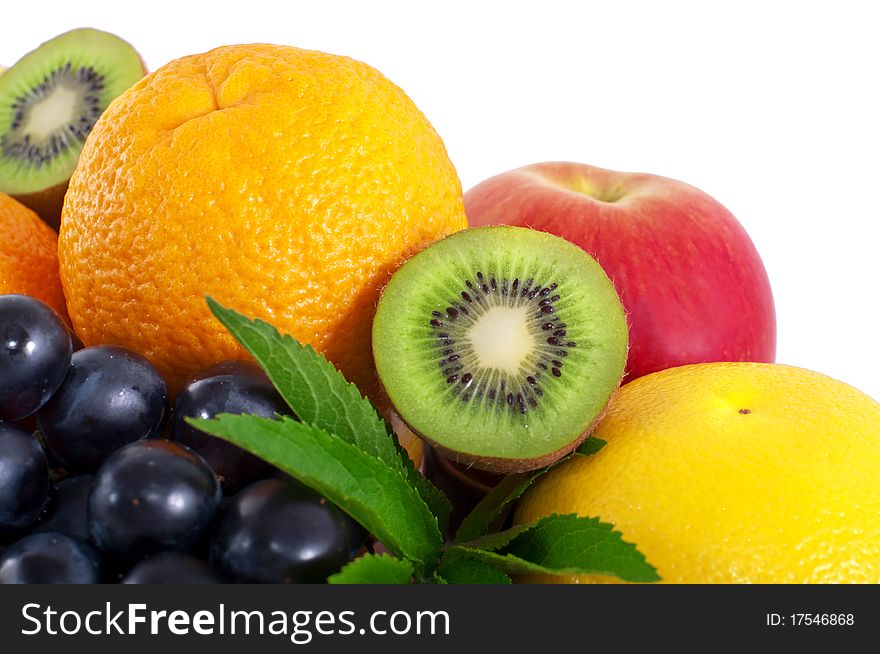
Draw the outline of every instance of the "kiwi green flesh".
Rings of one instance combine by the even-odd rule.
[[[0,191],[16,196],[31,194],[63,184],[72,173],[86,138],[100,115],[114,99],[144,75],[143,61],[132,46],[114,35],[94,29],[77,29],[58,36],[26,55],[0,77]]]
[[[627,353],[627,326],[624,311],[612,284],[598,263],[578,247],[558,237],[529,229],[513,227],[486,227],[462,231],[432,245],[406,262],[389,281],[378,305],[373,327],[373,347],[377,371],[392,404],[409,427],[456,461],[496,472],[532,469],[546,465],[566,454],[586,437],[622,379]]]
[[[414,432],[440,453],[453,461],[479,470],[506,475],[537,470],[553,464],[572,452],[590,435],[590,428],[579,437],[558,450],[540,456],[529,458],[513,458],[481,456],[451,450],[423,435]]]

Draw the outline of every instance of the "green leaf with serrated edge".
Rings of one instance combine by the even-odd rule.
[[[432,584],[442,585],[446,585],[448,582],[435,571],[431,576],[428,582]]]
[[[635,545],[625,542],[611,524],[601,522],[598,518],[580,517],[574,514],[564,515],[553,514],[530,524],[518,526],[504,532],[489,535],[467,544],[453,546],[450,550],[497,566],[512,574],[533,572],[555,574],[597,574],[615,576],[625,581],[636,582],[651,582],[660,580],[656,569],[648,563]]]
[[[388,555],[365,554],[349,563],[337,573],[328,577],[327,582],[331,584],[394,584],[401,585],[410,583],[414,572],[412,563],[408,560],[395,558]]]
[[[460,543],[474,540],[486,534],[500,529],[517,499],[533,484],[536,479],[554,467],[571,457],[565,457],[553,466],[529,473],[521,473],[507,476],[492,489],[472,510],[462,522],[455,535],[455,542]],[[602,449],[606,444],[604,440],[591,436],[586,439],[576,452],[583,455],[593,455]]]
[[[188,423],[210,434],[228,440],[283,470],[324,496],[369,530],[396,556],[413,560],[417,565],[417,574],[430,569],[437,560],[443,541],[436,519],[413,486],[396,470],[353,445],[318,428],[287,417],[275,420],[249,415],[222,414],[211,420],[186,418]]]
[[[546,468],[535,472],[509,475],[505,477],[486,495],[479,502],[464,519],[458,529],[455,536],[455,542],[460,543],[472,541],[500,528],[506,519],[515,501],[527,490],[536,479],[546,472]]]
[[[438,569],[438,574],[449,584],[512,584],[511,578],[504,571],[493,565],[479,560],[448,552],[443,558]]]
[[[586,439],[583,442],[575,451],[578,454],[589,456],[598,453],[608,442],[595,436],[591,436]]]
[[[221,323],[254,358],[266,373],[284,400],[304,423],[311,424],[352,444],[397,470],[410,481],[438,519],[441,532],[445,532],[452,506],[445,495],[415,469],[407,453],[397,442],[390,427],[369,401],[327,359],[315,352],[311,346],[303,345],[288,335],[282,335],[272,326],[260,320],[252,320],[219,304],[211,298],[206,297],[209,308]]]

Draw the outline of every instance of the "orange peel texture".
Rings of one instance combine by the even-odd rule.
[[[112,343],[133,349],[153,361],[175,391],[192,375],[217,361],[247,356],[208,311],[205,295],[244,314],[264,320],[319,351],[374,400],[381,394],[372,363],[370,325],[381,288],[400,264],[433,241],[466,227],[460,183],[438,134],[405,93],[372,67],[348,58],[294,48],[264,44],[229,46],[173,61],[143,79],[112,103],[88,137],[65,199],[59,243],[61,276],[74,329],[85,344]]]

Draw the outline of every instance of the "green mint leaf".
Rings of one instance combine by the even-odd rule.
[[[500,529],[513,507],[513,503],[533,484],[535,480],[554,466],[533,472],[510,475],[504,478],[480,501],[463,521],[456,533],[455,542],[460,543],[474,540],[486,534]],[[604,440],[591,436],[586,439],[575,452],[584,455],[593,455],[602,449],[606,444]],[[554,465],[559,465],[570,457],[565,457]]]
[[[435,571],[431,576],[428,581],[428,583],[439,585],[446,585],[448,582]]]
[[[447,584],[512,584],[511,578],[505,572],[494,565],[475,559],[453,553],[449,553],[443,557],[437,572]]]
[[[445,532],[452,506],[445,495],[415,469],[407,453],[397,442],[390,427],[373,406],[333,365],[310,346],[303,345],[288,335],[282,335],[272,326],[260,320],[252,320],[230,309],[224,307],[208,296],[207,302],[214,315],[262,367],[282,397],[302,422],[313,425],[357,447],[396,470],[417,488],[419,494],[437,517],[441,532]]]
[[[367,554],[352,561],[335,574],[327,578],[328,584],[410,584],[414,571],[412,563],[407,560],[394,558],[386,554],[381,555]]]
[[[464,545],[453,546],[450,550],[497,566],[512,574],[532,572],[556,574],[598,574],[615,576],[625,581],[636,582],[651,582],[659,580],[656,569],[648,563],[635,545],[625,542],[612,525],[593,518],[553,514],[536,522],[484,537]]]
[[[275,420],[246,415],[222,414],[211,420],[187,418],[187,422],[208,433],[231,442],[280,468],[324,496],[369,530],[396,556],[413,560],[417,565],[417,574],[430,569],[437,560],[443,541],[436,519],[413,486],[394,469],[355,446],[316,427],[287,417]]]
[[[502,526],[512,508],[513,504],[532,484],[539,477],[546,472],[546,468],[535,472],[509,475],[505,477],[485,496],[481,500],[463,520],[456,533],[455,543],[463,543],[475,540],[491,532],[496,531]]]
[[[576,449],[576,453],[578,454],[590,456],[595,454],[601,450],[608,442],[595,436],[590,436],[584,440],[582,444]]]

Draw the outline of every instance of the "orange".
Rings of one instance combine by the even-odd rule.
[[[620,389],[594,434],[608,442],[594,457],[574,457],[543,476],[517,506],[516,521],[525,523],[552,512],[597,516],[614,524],[626,540],[636,544],[666,583],[811,583],[880,582],[880,405],[852,387],[817,373],[782,365],[745,363],[714,363],[670,369],[634,380]],[[598,577],[544,577],[542,581],[592,582],[604,580]]]
[[[405,93],[373,68],[348,58],[289,47],[262,44],[224,47],[174,61],[147,76],[111,104],[88,137],[65,199],[59,244],[62,279],[74,328],[85,344],[110,343],[132,348],[153,362],[175,390],[193,373],[219,360],[245,356],[207,309],[206,294],[242,313],[265,320],[326,355],[352,381],[374,398],[379,394],[371,356],[370,325],[381,287],[403,261],[435,240],[466,227],[460,183],[439,136]]]
[[[57,234],[32,211],[6,194],[0,193],[0,269],[0,294],[16,293],[32,296],[41,300],[50,306],[66,319],[67,315],[58,269],[57,246]]]

